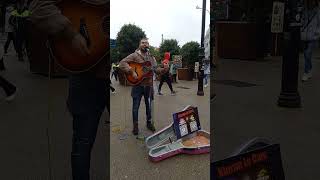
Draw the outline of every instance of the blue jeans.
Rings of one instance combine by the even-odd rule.
[[[208,83],[208,74],[204,74],[204,85],[207,85]]]
[[[73,119],[73,134],[72,145],[71,160],[72,172],[73,180],[89,180],[90,178],[89,172],[90,168],[91,151],[94,144],[99,123],[102,113],[103,113],[107,103],[107,84],[105,80],[95,78],[95,77],[85,74],[80,75],[72,75],[69,80],[69,96],[67,102],[69,110],[72,115]]]
[[[145,101],[146,111],[147,122],[151,122],[151,117],[152,119],[151,112],[151,102],[153,99],[153,88],[150,86],[133,86],[132,88],[131,95],[133,100],[132,113],[133,118],[133,122],[136,123],[138,122],[138,117],[140,104],[142,96],[143,96]]]
[[[311,72],[312,68],[312,54],[314,49],[315,49],[317,42],[317,41],[313,40],[315,41],[306,41],[304,52],[305,64],[304,68],[304,72],[307,73]]]

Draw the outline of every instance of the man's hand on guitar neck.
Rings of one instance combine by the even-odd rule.
[[[79,53],[82,56],[88,56],[89,54],[90,53],[88,48],[87,45],[86,41],[81,34],[77,33],[73,38],[71,41],[72,49]]]
[[[83,36],[79,33],[75,31],[70,23],[66,24],[64,29],[58,33],[53,36],[52,39],[56,39],[59,41],[61,41],[69,47],[71,46],[71,52],[73,52],[82,56],[88,56],[90,52],[89,51],[86,41]]]

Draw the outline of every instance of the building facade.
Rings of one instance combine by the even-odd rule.
[[[205,55],[205,59],[209,59],[210,57],[210,28],[208,28],[205,35],[204,40],[204,49],[205,47],[204,51]]]

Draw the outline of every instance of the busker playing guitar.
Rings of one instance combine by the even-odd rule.
[[[72,174],[73,180],[89,180],[90,176],[89,172],[90,168],[91,152],[95,141],[97,130],[101,116],[108,102],[109,93],[105,93],[108,88],[107,80],[109,77],[109,56],[106,52],[110,49],[108,40],[109,28],[105,22],[104,26],[106,35],[96,39],[107,47],[102,46],[104,56],[88,70],[80,73],[71,73],[69,80],[69,94],[67,102],[68,107],[73,119],[73,131],[71,160]],[[60,1],[46,0],[29,0],[28,5],[31,14],[27,20],[31,24],[32,30],[39,31],[47,35],[49,40],[55,42],[62,42],[61,44],[53,46],[56,53],[67,51],[66,55],[71,61],[81,63],[90,58],[92,53],[97,52],[100,46],[98,43],[91,47],[88,39],[79,33],[79,27],[72,27],[80,21],[80,25],[86,20],[90,21],[90,17],[85,16],[92,16],[100,18],[102,14],[106,16],[109,14],[109,8],[110,4],[109,0],[64,0]],[[92,38],[91,45],[98,35],[98,30],[92,30],[95,26],[88,27],[89,31]],[[62,13],[59,8],[60,3],[65,3],[64,8]],[[66,16],[78,14],[80,18],[76,17],[69,19]],[[82,11],[78,12],[77,8],[82,8]],[[100,12],[99,16],[92,14]],[[58,54],[57,60],[62,59]],[[65,17],[63,13],[68,13]],[[37,41],[37,39],[32,39],[32,41]]]
[[[133,102],[132,110],[133,122],[133,129],[132,133],[137,136],[139,132],[138,123],[138,116],[140,104],[142,96],[144,96],[145,103],[146,107],[147,127],[150,131],[154,132],[155,130],[154,124],[152,122],[151,108],[150,99],[151,97],[153,100],[153,72],[151,75],[143,79],[140,83],[136,84],[132,87],[131,94]],[[130,63],[138,63],[142,64],[147,62],[151,62],[151,71],[152,71],[158,74],[168,71],[169,66],[162,68],[158,67],[155,59],[149,52],[149,43],[147,37],[140,40],[139,48],[136,51],[119,62],[119,68],[128,75],[132,75],[134,79],[138,79],[138,75],[136,70],[130,66]]]

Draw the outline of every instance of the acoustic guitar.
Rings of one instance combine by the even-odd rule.
[[[89,51],[89,55],[84,57],[72,51],[71,46],[71,42],[67,42],[63,39],[55,39],[50,41],[50,49],[53,56],[57,63],[65,69],[70,72],[83,72],[87,71],[93,67],[97,64],[104,58],[107,56],[109,49],[109,40],[108,36],[109,30],[109,22],[108,11],[107,6],[98,6],[87,3],[82,1],[76,0],[63,0],[57,4],[63,15],[67,17],[70,21],[75,31],[80,33],[84,38],[86,40]]]
[[[138,78],[136,79],[131,75],[133,74],[128,74],[125,76],[130,85],[136,85],[142,82],[145,78],[149,78],[153,76],[153,72],[152,65],[150,61],[147,61],[143,63],[128,62],[129,66],[131,67],[134,72],[136,72]]]

